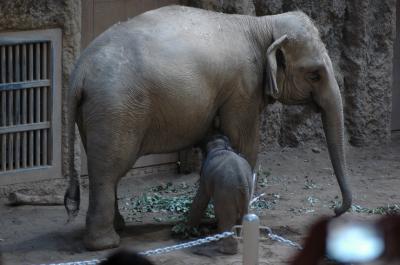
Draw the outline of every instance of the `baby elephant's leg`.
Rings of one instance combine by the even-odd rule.
[[[201,183],[200,186],[198,190],[191,206],[191,207],[188,220],[188,225],[191,227],[197,227],[200,225],[201,219],[202,218],[210,200],[210,196],[207,193],[203,185]]]
[[[225,194],[225,197],[219,196],[214,198],[214,203],[215,213],[218,220],[218,231],[220,232],[231,231],[233,226],[236,225],[238,217],[238,213],[236,208],[236,204],[234,200],[229,200],[229,195]],[[225,254],[236,254],[238,251],[238,243],[236,239],[232,237],[229,237],[221,240],[220,244],[219,251]]]

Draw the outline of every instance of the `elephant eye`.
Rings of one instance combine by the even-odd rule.
[[[314,72],[309,73],[308,78],[313,82],[317,82],[321,80],[321,76],[318,71],[314,71]]]

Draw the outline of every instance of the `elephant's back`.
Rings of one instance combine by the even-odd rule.
[[[224,187],[224,189],[231,190],[235,189],[244,190],[248,190],[250,183],[252,172],[251,167],[246,159],[232,151],[228,150],[221,150],[211,159],[208,162],[202,169],[202,176],[206,182],[210,182],[215,187]]]
[[[169,6],[146,12],[125,22],[115,24],[92,41],[82,53],[76,66],[76,72],[85,72],[84,77],[87,84],[93,83],[92,87],[105,86],[109,87],[115,84],[135,84],[139,86],[148,81],[167,86],[175,86],[181,84],[192,90],[199,88],[192,85],[196,82],[214,86],[217,81],[219,86],[231,86],[242,71],[243,63],[248,61],[247,54],[250,54],[250,48],[245,36],[241,32],[238,22],[240,19],[234,16],[194,8],[179,6]],[[158,95],[164,91],[152,91]]]
[[[240,26],[240,17],[194,8],[182,6],[168,6],[146,12],[135,17],[125,22],[117,23],[112,26],[92,41],[84,51],[81,57],[102,59],[105,53],[109,53],[113,50],[120,50],[124,48],[126,53],[130,51],[136,54],[127,54],[123,57],[135,57],[139,62],[140,56],[142,60],[149,59],[146,63],[150,63],[157,57],[164,62],[174,63],[174,60],[181,62],[186,59],[193,61],[225,59],[232,56],[235,48],[239,51],[242,48],[239,43],[241,39],[245,41],[245,35]],[[121,57],[116,56],[113,60],[118,61]],[[232,45],[232,37],[234,37],[235,45]]]
[[[205,184],[206,192],[211,195],[214,201],[221,205],[225,204],[235,208],[238,217],[241,217],[246,211],[250,197],[251,189],[251,167],[244,158],[232,151],[223,150],[218,155],[210,161],[206,167],[202,171],[201,182]]]

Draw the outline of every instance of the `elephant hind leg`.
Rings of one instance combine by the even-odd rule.
[[[89,207],[86,218],[86,232],[84,238],[84,242],[87,249],[92,250],[98,250],[116,247],[119,245],[119,236],[116,232],[114,227],[115,213],[116,212],[115,205],[115,199],[114,195],[116,183],[106,178],[111,178],[109,174],[97,174],[91,177],[89,172]],[[92,172],[97,172],[97,170],[92,170]]]
[[[121,132],[116,133],[101,127],[95,129],[96,134],[92,134],[88,133],[87,142],[89,185],[89,207],[86,219],[86,233],[84,239],[85,246],[91,250],[97,250],[118,247],[120,239],[115,230],[115,225],[121,225],[121,220],[114,219],[121,217],[117,208],[116,193],[118,182],[122,176],[124,176],[137,158],[138,146],[137,141],[133,141],[134,136],[121,133]]]

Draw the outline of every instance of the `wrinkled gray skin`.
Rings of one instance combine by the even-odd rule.
[[[229,141],[225,136],[214,136],[207,144],[206,151],[207,154],[201,170],[200,183],[199,188],[193,201],[189,215],[188,224],[191,227],[197,227],[200,223],[208,204],[211,199],[214,206],[215,214],[218,221],[218,232],[230,231],[234,225],[241,224],[243,216],[247,214],[251,191],[253,189],[252,176],[252,169],[249,163],[242,157],[234,152],[230,145]],[[237,253],[237,241],[232,238],[227,238],[222,240],[219,250],[223,253],[229,254],[233,254]]]
[[[77,122],[88,158],[89,188],[89,207],[86,220],[85,246],[89,249],[104,249],[118,246],[120,238],[114,229],[123,226],[123,220],[117,208],[116,189],[120,179],[141,155],[176,151],[190,146],[202,139],[210,127],[215,116],[219,114],[221,132],[231,140],[233,148],[243,155],[253,167],[256,161],[259,139],[258,131],[260,112],[271,99],[288,104],[303,104],[314,101],[320,108],[332,164],[342,192],[343,204],[335,210],[337,214],[343,214],[351,205],[351,193],[345,181],[345,159],[343,139],[343,117],[341,96],[333,71],[331,61],[314,25],[304,13],[297,12],[261,17],[224,14],[187,7],[171,6],[147,12],[126,22],[115,25],[96,38],[82,54],[73,72],[69,98],[69,147],[74,147],[74,121]],[[73,168],[73,148],[70,153],[70,186],[66,192],[65,203],[70,217],[76,215],[79,209],[79,185],[77,173]]]

